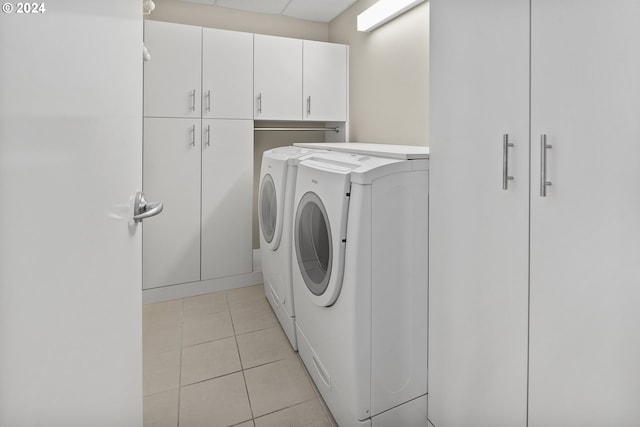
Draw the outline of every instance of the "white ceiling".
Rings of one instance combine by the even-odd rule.
[[[278,15],[307,20],[323,22],[329,22],[358,0],[180,0],[188,2],[203,4],[259,13]]]

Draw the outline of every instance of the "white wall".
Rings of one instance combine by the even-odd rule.
[[[350,141],[419,145],[428,145],[428,137],[429,5],[427,1],[370,33],[356,32],[356,16],[377,0],[360,0],[329,24],[329,41],[350,45]]]

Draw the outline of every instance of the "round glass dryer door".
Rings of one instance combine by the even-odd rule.
[[[271,243],[273,241],[275,234],[277,222],[277,202],[275,185],[270,174],[266,174],[263,178],[260,188],[260,199],[259,204],[260,226],[263,238],[267,243]]]
[[[319,296],[325,293],[329,284],[331,273],[333,252],[330,227],[326,211],[319,197],[314,192],[307,192],[301,199],[296,213],[295,228],[295,246],[298,265],[306,286],[312,294]]]

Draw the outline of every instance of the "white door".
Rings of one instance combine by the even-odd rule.
[[[302,120],[302,112],[300,105],[302,97],[302,40],[296,39],[255,34],[254,39],[254,119],[259,120]]]
[[[173,118],[144,118],[144,179],[143,186],[146,196],[152,200],[161,200],[164,204],[164,211],[161,216],[145,224],[143,243],[143,288],[148,289],[200,280],[200,250],[201,148],[200,119]]]
[[[345,121],[347,113],[347,68],[348,50],[346,45],[303,40],[303,119],[321,121]]]
[[[154,21],[145,19],[144,26],[144,42],[151,56],[151,60],[144,63],[144,117],[184,117],[199,118],[201,114],[201,87],[202,27]]]
[[[429,418],[437,427],[522,427],[526,426],[527,376],[528,233],[529,175],[528,83],[529,79],[529,0],[432,0],[431,5],[430,207],[429,319]],[[505,153],[508,160],[507,190],[503,189],[504,160]],[[504,134],[512,146],[504,151]]]
[[[12,2],[14,13],[0,13],[0,426],[135,427],[142,426],[141,288],[141,226],[132,221],[134,195],[141,189],[142,87],[142,3],[128,0],[99,1],[59,0],[44,3],[38,14],[17,14],[18,3]]]
[[[202,118],[253,119],[253,34],[247,33],[207,28],[203,28],[202,55]]]
[[[202,253],[201,270],[202,280],[248,273],[252,272],[253,176],[253,120],[203,120],[202,167]]]
[[[640,331],[640,277],[638,273],[640,250],[640,52],[637,45],[640,38],[640,2],[632,0],[599,1],[593,0],[534,0],[532,6],[531,263],[530,380],[529,427],[538,427],[606,425],[624,427],[638,426],[640,418]],[[544,133],[551,148],[547,150],[547,197],[540,197],[541,137]]]

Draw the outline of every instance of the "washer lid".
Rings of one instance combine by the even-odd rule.
[[[414,170],[417,164],[423,165],[428,160],[415,160],[411,161],[394,159],[374,156],[369,156],[344,152],[319,152],[310,155],[303,158],[299,165],[299,170],[303,167],[311,167],[319,171],[323,171],[329,173],[342,174],[347,175],[349,180],[354,183],[363,184],[371,184],[374,180],[384,176]]]
[[[266,157],[270,159],[278,160],[292,164],[297,164],[299,158],[303,157],[315,152],[321,151],[322,150],[293,146],[285,146],[281,147],[278,147],[268,150],[263,153],[263,158]]]
[[[333,151],[344,152],[405,160],[424,159],[429,159],[429,147],[423,146],[400,145],[390,144],[364,143],[350,142],[344,143],[296,143],[295,146],[301,148],[309,148]]]

